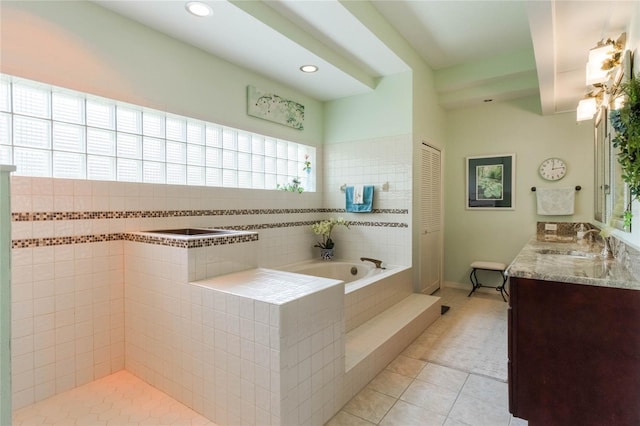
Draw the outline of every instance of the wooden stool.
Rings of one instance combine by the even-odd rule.
[[[505,285],[508,278],[505,274],[506,267],[508,266],[502,263],[485,261],[475,261],[469,266],[473,269],[470,274],[470,280],[473,286],[471,291],[468,296],[469,298],[478,288],[483,287],[494,288],[499,291],[504,301],[507,302],[504,294],[509,295],[505,288]],[[502,284],[496,287],[490,286],[486,286],[480,283],[475,272],[478,270],[495,271],[501,273],[503,279]]]

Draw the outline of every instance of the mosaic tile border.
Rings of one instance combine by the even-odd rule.
[[[346,213],[345,209],[235,209],[225,210],[221,209],[211,210],[161,210],[139,211],[98,211],[76,212],[18,212],[10,214],[14,222],[40,221],[81,220],[106,219],[127,219],[150,218],[187,217],[218,216],[262,215],[285,214],[316,213]],[[375,209],[370,213],[389,214],[408,214],[408,209]]]
[[[20,239],[12,240],[12,248],[28,248],[54,246],[74,244],[78,244],[100,242],[119,241],[123,239],[123,234],[119,233],[115,233],[111,234],[102,234],[90,235],[72,236],[58,237],[40,238]]]
[[[233,244],[258,241],[260,236],[256,233],[236,235],[230,235],[211,237],[201,237],[190,239],[180,239],[168,237],[158,237],[154,236],[129,233],[123,233],[123,240],[127,241],[183,248],[195,248]]]
[[[165,245],[176,247],[190,248],[239,243],[258,240],[258,233],[227,236],[207,237],[189,240],[147,236],[125,232],[120,233],[41,238],[19,239],[12,240],[12,248],[30,248],[99,242],[118,241],[122,240],[147,242],[152,244]],[[312,221],[304,221],[228,226],[221,226],[217,228],[245,231],[254,231],[287,227],[309,226],[318,221]],[[381,222],[359,221],[350,221],[350,226],[363,226],[397,228],[408,228],[408,224],[403,222]],[[243,237],[249,237],[254,239],[243,240]]]

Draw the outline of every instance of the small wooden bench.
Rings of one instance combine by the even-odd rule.
[[[508,278],[505,273],[507,265],[499,262],[481,261],[475,261],[469,266],[473,269],[470,274],[470,280],[473,287],[468,296],[469,297],[480,287],[494,288],[499,291],[504,301],[506,302],[505,293],[508,297],[509,295],[505,287]],[[479,281],[476,274],[477,270],[495,271],[501,273],[502,279],[502,284],[496,287],[483,285]]]

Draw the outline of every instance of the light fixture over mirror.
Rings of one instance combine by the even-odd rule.
[[[579,101],[577,109],[576,116],[577,121],[583,121],[588,120],[593,118],[596,112],[598,107],[597,102],[595,97],[588,97]]]
[[[600,105],[609,101],[610,96],[616,91],[619,83],[619,71],[623,52],[625,47],[626,39],[626,33],[622,33],[617,40],[609,39],[603,39],[598,42],[596,46],[589,51],[588,60],[586,67],[586,85],[590,87],[590,92],[586,95],[584,99],[580,100],[576,112],[576,117],[577,121],[581,121],[588,120],[593,118]]]

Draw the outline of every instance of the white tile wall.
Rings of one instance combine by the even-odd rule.
[[[337,243],[336,256],[341,258],[354,259],[364,256],[378,258],[390,264],[411,266],[412,157],[411,134],[345,142],[324,146],[324,181],[325,195],[324,206],[328,208],[345,208],[345,194],[338,189],[343,185],[363,184],[374,185],[374,209],[408,209],[409,214],[350,213],[341,214],[344,218],[351,221],[388,222],[407,223],[409,228],[385,227],[353,227],[348,230],[338,229],[334,239]],[[390,190],[384,192],[382,187],[387,182]]]
[[[124,367],[124,343],[122,241],[60,246],[12,249],[12,324],[13,402],[14,408],[25,406],[119,370]]]
[[[124,296],[124,241],[115,241],[12,249],[13,335],[13,406],[19,408],[123,368],[125,364],[125,319]],[[18,213],[67,211],[91,212],[145,210],[220,209],[310,209],[323,207],[323,194],[336,209],[343,206],[342,195],[337,188],[343,183],[353,183],[341,174],[336,181],[335,192],[295,194],[278,191],[266,191],[24,177],[11,177],[12,211]],[[225,258],[217,248],[203,249],[204,263],[187,264],[174,269],[176,260],[170,252],[163,253],[165,261],[153,264],[163,274],[157,278],[163,292],[154,291],[142,310],[165,308],[172,314],[161,322],[172,343],[160,347],[155,342],[154,353],[173,353],[176,347],[192,345],[193,338],[185,340],[178,336],[192,332],[186,320],[199,315],[172,285],[185,271],[193,275],[231,272],[253,266],[274,267],[315,257],[318,251],[312,247],[316,238],[308,227],[295,226],[259,229],[260,239],[255,245],[240,244],[232,248],[233,256]],[[303,213],[287,214],[264,215],[208,216],[156,218],[60,220],[54,221],[12,221],[12,240],[105,234],[174,227],[262,224],[314,220],[328,215]],[[339,257],[357,257],[365,255],[382,258],[385,262],[403,264],[409,253],[407,228],[354,227],[350,230],[336,230]],[[178,391],[196,407],[215,412],[216,404],[207,404],[194,389],[206,387],[218,402],[231,397],[198,378],[200,369],[210,369],[214,374],[228,364],[226,352],[215,346],[215,336],[227,337],[226,332],[202,325],[203,337],[214,349],[211,363],[202,361],[188,374],[180,369],[159,375],[141,367],[141,375],[157,383],[159,388]],[[390,193],[377,193],[382,208],[404,208],[410,204],[394,184],[393,174],[361,182],[379,184],[390,181]],[[254,378],[262,383],[271,382],[264,363],[275,349],[262,342],[254,342]],[[392,139],[380,141],[387,151],[371,161],[371,167],[388,170],[382,157],[395,158],[397,147]],[[356,215],[355,220],[408,222],[408,215]],[[330,155],[340,155],[345,162],[349,156],[360,155],[358,143],[328,149]],[[270,388],[268,395],[263,388],[254,388],[256,407],[263,410],[275,400]],[[227,419],[243,412],[241,402],[234,399],[232,406],[236,411],[221,411],[219,419]],[[151,341],[147,334],[138,334],[134,350],[147,350]],[[330,404],[311,400],[311,418],[328,409]],[[269,336],[274,336],[281,319],[270,310]],[[178,386],[178,378],[184,376],[193,378],[190,386]],[[154,354],[154,365],[165,366],[168,361]],[[303,414],[296,415],[307,418],[309,401],[303,400]],[[393,168],[400,175],[407,172],[399,165]],[[142,329],[147,330],[152,325],[142,320]],[[253,330],[255,339],[264,335]],[[278,420],[289,413],[277,413]],[[264,323],[256,328],[264,332]],[[232,341],[235,352],[239,345]],[[129,273],[137,273],[134,265]]]
[[[256,424],[268,419],[274,424],[324,424],[340,406],[335,399],[338,383],[336,379],[344,373],[344,294],[341,284],[281,305],[265,302],[213,289],[188,284],[186,267],[191,263],[189,256],[198,254],[188,249],[173,248],[126,241],[125,246],[125,269],[126,367],[135,374],[221,425]],[[167,275],[160,263],[179,273]]]

